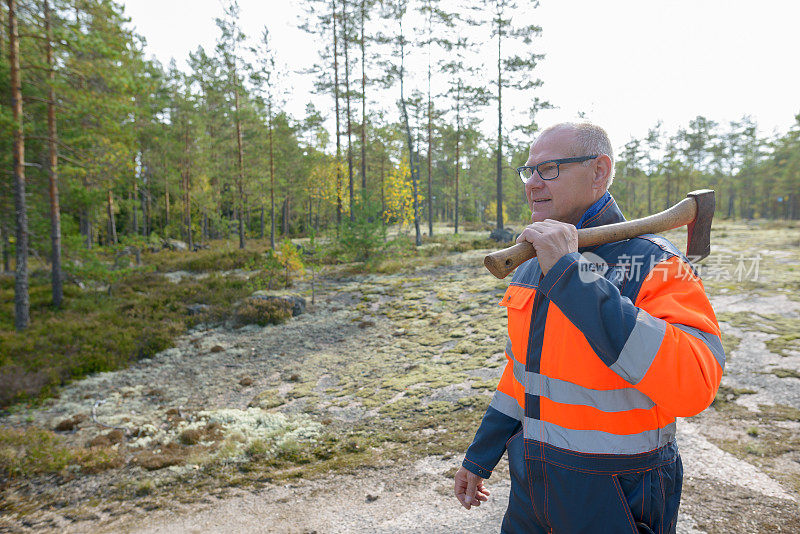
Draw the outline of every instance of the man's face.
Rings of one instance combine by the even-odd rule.
[[[561,164],[558,179],[544,181],[535,171],[525,186],[525,194],[532,213],[532,222],[538,222],[547,219],[552,219],[576,225],[585,211],[603,193],[598,191],[594,178],[597,171],[596,160],[590,160],[590,164],[585,166],[581,163],[573,163]],[[545,161],[563,158],[589,155],[575,153],[574,144],[575,132],[569,129],[563,128],[544,133],[531,147],[526,165],[533,166]]]

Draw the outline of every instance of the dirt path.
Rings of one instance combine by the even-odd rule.
[[[4,499],[17,499],[24,514],[0,516],[0,531],[130,532],[441,533],[498,531],[509,491],[505,459],[490,481],[491,502],[467,513],[452,498],[451,479],[501,370],[503,313],[495,306],[507,282],[491,280],[480,268],[481,250],[422,265],[414,273],[362,276],[328,282],[321,289],[317,309],[278,327],[199,328],[183,337],[176,347],[126,370],[98,375],[69,386],[44,408],[7,415],[0,423],[14,425],[32,423],[49,429],[65,418],[94,410],[98,421],[138,432],[123,444],[130,460],[123,468],[94,475],[63,479],[43,478],[6,489]],[[800,377],[800,353],[779,341],[800,321],[800,304],[789,291],[766,297],[758,293],[726,295],[711,284],[714,306],[732,348],[720,396],[714,406],[699,416],[680,423],[678,437],[684,463],[685,483],[679,532],[800,532]],[[272,482],[258,458],[300,453],[334,433],[343,437],[387,432],[394,427],[415,429],[407,442],[370,441],[367,466],[342,466],[333,473]],[[156,458],[166,444],[182,440],[183,431],[223,420],[225,442],[187,445],[177,464],[148,471],[136,462],[146,454]],[[86,423],[63,438],[81,447],[108,430]],[[234,477],[256,470],[241,482]],[[360,440],[346,445],[358,449]]]

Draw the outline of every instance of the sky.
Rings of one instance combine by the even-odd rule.
[[[536,52],[546,54],[533,73],[545,83],[530,94],[515,94],[504,114],[520,113],[532,95],[553,103],[556,109],[541,111],[536,121],[542,126],[580,116],[606,127],[617,151],[633,137],[642,139],[659,120],[670,134],[699,114],[725,125],[748,114],[758,123],[763,136],[787,131],[800,111],[800,71],[797,67],[798,38],[797,21],[800,17],[800,2],[780,0],[541,0],[538,8],[530,10],[522,23],[537,24],[543,32],[535,41]],[[312,95],[313,79],[298,72],[318,62],[318,42],[296,27],[303,16],[298,0],[239,0],[243,32],[254,39],[268,26],[288,91],[285,107],[296,118],[301,118],[310,100],[324,113],[330,113],[330,95]],[[144,52],[167,65],[172,57],[185,70],[189,52],[201,46],[212,50],[219,33],[213,19],[222,15],[221,0],[122,0],[133,28],[148,41]],[[427,59],[419,54],[408,66],[422,86]],[[496,131],[496,111],[486,109],[483,124],[487,134]],[[391,110],[398,95],[383,95],[381,106]]]

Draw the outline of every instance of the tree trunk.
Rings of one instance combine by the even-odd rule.
[[[382,220],[385,224],[385,219],[383,216],[386,210],[384,184],[385,176],[384,178],[385,160],[386,155],[385,150],[381,152],[380,169],[381,191],[381,200]]]
[[[361,84],[362,110],[361,133],[361,166],[362,194],[364,199],[366,199],[366,95],[365,88],[366,82],[365,59],[365,4],[366,0],[361,0],[361,65],[362,77]]]
[[[244,192],[243,185],[244,180],[243,159],[243,140],[241,120],[239,116],[240,107],[238,80],[234,72],[234,83],[236,122],[236,127],[237,145],[238,149],[237,153],[238,177],[237,183],[239,207],[238,219],[239,223],[239,249],[245,249],[245,234],[243,217],[244,197]]]
[[[146,181],[145,188],[142,199],[143,205],[143,235],[148,238],[152,229],[152,200],[150,186],[152,179],[152,177],[149,168],[145,174]]]
[[[428,198],[427,200],[429,236],[433,236],[433,224],[432,220],[433,216],[432,193],[432,112],[431,89],[431,73],[430,50],[430,43],[429,46],[427,79],[428,83],[427,130],[427,143],[428,147],[427,160],[427,188]]]
[[[333,26],[334,62],[334,87],[335,109],[336,137],[336,174],[337,218],[337,238],[341,224],[342,214],[341,182],[342,178],[340,165],[341,155],[341,142],[340,121],[339,98],[338,58],[338,39],[336,31],[336,23],[337,17],[335,0],[331,0]]]
[[[458,234],[459,220],[459,182],[460,160],[460,110],[461,84],[459,79],[458,89],[456,99],[456,128],[455,167],[455,199],[454,234]]]
[[[165,238],[168,237],[168,228],[170,217],[170,202],[168,182],[167,174],[165,171],[164,176],[165,202],[165,214],[163,220],[162,233]]]
[[[666,205],[665,209],[668,209],[670,206],[670,194],[671,178],[671,174],[667,171],[665,183],[666,181]]]
[[[502,22],[498,22],[498,55],[497,59],[498,77],[498,135],[496,165],[496,170],[497,174],[496,178],[497,202],[497,228],[501,230],[504,226],[503,215],[502,167],[502,73],[501,49],[502,33]]]
[[[17,0],[7,0],[8,10],[8,28],[11,98],[14,130],[13,135],[13,169],[15,188],[14,192],[16,216],[16,265],[15,288],[15,328],[20,331],[25,329],[29,326],[30,303],[28,289],[28,225],[25,194],[23,114],[19,54],[19,43],[17,21]]]
[[[0,217],[0,254],[2,257],[2,272],[5,273],[10,271],[10,244],[8,238],[8,232],[7,232],[4,220]]]
[[[111,189],[107,189],[107,206],[108,228],[108,244],[116,244],[118,243],[114,213],[113,212],[113,198]]]
[[[132,228],[135,234],[139,234],[138,211],[136,204],[139,200],[138,184],[138,180],[136,168],[136,161],[134,161],[133,189],[132,194],[132,200],[131,204],[133,220],[132,218]]]
[[[418,178],[419,174],[418,167],[418,160],[415,154],[413,139],[410,128],[408,114],[404,97],[404,48],[402,28],[402,22],[400,22],[400,56],[401,62],[400,75],[401,109],[406,131],[409,154],[412,179],[414,214],[414,222],[416,233],[415,243],[417,247],[422,244],[421,237],[419,217],[418,186]]]
[[[735,198],[734,194],[733,187],[731,187],[729,192],[728,203],[728,217],[729,219],[733,218],[734,214]]]
[[[191,212],[191,199],[190,194],[191,180],[190,167],[191,163],[190,156],[190,144],[188,126],[185,130],[184,156],[185,160],[184,171],[184,214],[185,228],[189,250],[193,249],[192,225]]]
[[[271,213],[270,217],[271,221],[270,238],[270,245],[272,250],[275,250],[275,203],[274,166],[273,139],[272,108],[272,104],[270,99],[268,111],[269,113],[269,129],[268,133],[269,145],[270,173],[270,197]]]
[[[51,260],[52,302],[55,307],[60,307],[63,300],[63,285],[61,267],[61,239],[60,216],[58,181],[58,169],[57,136],[55,106],[55,74],[52,44],[53,40],[49,5],[48,1],[44,0],[43,6],[44,10],[46,33],[46,53],[48,68],[49,85],[48,92],[48,134],[49,156],[49,184],[51,227]]]
[[[347,0],[342,0],[342,14],[343,40],[345,64],[344,68],[345,80],[345,86],[347,130],[348,145],[347,149],[348,167],[349,193],[350,222],[354,221],[355,216],[354,209],[354,195],[352,145],[352,138],[350,98],[349,75],[349,57],[348,53],[349,47],[347,27],[347,17],[346,10]]]
[[[282,213],[283,211],[282,229],[282,233],[284,237],[288,237],[289,231],[289,198],[288,196],[284,198]]]

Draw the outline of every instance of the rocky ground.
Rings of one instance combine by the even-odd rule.
[[[21,407],[1,417],[0,426],[58,428],[66,447],[96,446],[119,455],[115,467],[88,474],[75,465],[57,474],[5,481],[0,487],[0,531],[135,532],[447,532],[498,531],[508,493],[507,468],[503,462],[490,480],[491,501],[468,513],[452,498],[452,477],[494,388],[503,364],[504,316],[498,302],[508,282],[493,279],[482,267],[483,250],[416,258],[402,273],[325,277],[315,286],[316,305],[281,326],[201,325],[181,338],[177,346],[125,370],[94,376],[63,388],[59,396],[34,409]],[[722,327],[729,361],[717,401],[701,415],[679,423],[679,440],[686,472],[680,532],[800,532],[800,454],[800,242],[795,233],[763,226],[727,225],[716,231],[714,255],[706,261],[704,279]],[[737,280],[734,268],[757,253],[759,272]],[[310,300],[310,287],[305,282],[293,290]]]

